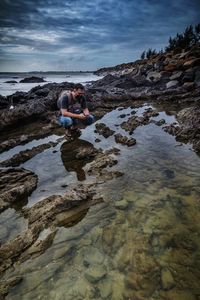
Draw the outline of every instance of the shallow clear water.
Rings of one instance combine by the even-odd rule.
[[[200,300],[200,225],[199,221],[200,217],[200,159],[191,149],[191,145],[182,145],[160,127],[153,124],[141,126],[134,131],[133,136],[137,141],[136,145],[129,148],[122,145],[116,144],[113,137],[106,139],[94,133],[94,124],[82,131],[81,139],[86,140],[98,147],[105,149],[116,147],[121,150],[115,169],[124,172],[124,176],[98,186],[98,194],[104,196],[104,203],[92,207],[83,215],[83,219],[77,224],[70,228],[60,227],[54,239],[52,246],[40,257],[25,262],[12,271],[12,275],[23,275],[24,280],[10,292],[6,299],[55,299],[59,300],[66,299],[140,299],[189,300]],[[24,164],[25,168],[34,170],[40,177],[38,190],[48,186],[51,193],[57,193],[63,178],[67,184],[77,180],[76,172],[67,172],[63,165],[59,149],[61,144],[57,146],[58,153],[51,153],[50,148]],[[110,128],[126,134],[118,125],[130,117],[120,118],[120,114],[130,114],[131,108],[122,111],[116,110],[106,115],[98,122],[105,122]],[[175,118],[162,112],[160,119],[164,117],[167,122],[174,122]],[[33,193],[29,199],[29,203],[34,202],[36,198]],[[36,166],[36,160],[39,165],[44,165],[40,171]],[[97,137],[101,139],[101,143],[94,143]],[[143,112],[145,108],[139,108],[138,115]]]

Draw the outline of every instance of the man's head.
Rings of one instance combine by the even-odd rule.
[[[79,83],[80,84],[75,84],[75,85],[73,90],[74,96],[78,98],[82,96],[85,96],[85,89],[83,85]]]

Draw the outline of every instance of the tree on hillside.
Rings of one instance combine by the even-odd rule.
[[[141,58],[142,60],[145,59],[146,51],[143,51],[141,55]]]
[[[200,46],[200,23],[193,28],[193,26],[192,25],[188,26],[182,34],[177,33],[175,37],[174,38],[170,37],[168,43],[164,50],[162,48],[159,52],[159,54],[164,54],[162,53],[167,52],[174,51],[178,53],[182,51],[182,49],[189,50],[191,47],[196,46]],[[147,51],[143,51],[141,55],[141,59],[147,58],[148,59],[150,58],[157,53],[155,49],[153,51],[150,47]]]
[[[146,58],[148,59],[152,57],[153,55],[157,54],[156,49],[152,50],[150,47],[146,52]]]
[[[200,24],[198,24],[194,27],[196,28],[194,30],[192,25],[191,25],[186,28],[183,34],[177,34],[175,38],[170,37],[169,41],[169,45],[165,47],[165,51],[167,52],[169,51],[176,50],[177,52],[181,52],[182,49],[189,49],[194,46],[198,44],[196,43],[199,43],[200,37]]]
[[[196,25],[195,28],[195,34],[197,39],[197,43],[200,42],[200,23]]]

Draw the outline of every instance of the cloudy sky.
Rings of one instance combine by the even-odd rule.
[[[125,62],[133,61],[139,58],[143,50],[150,48],[159,50],[167,45],[170,36],[174,36],[177,32],[181,33],[190,24],[194,25],[200,22],[200,0],[83,0],[0,0],[0,71],[41,71],[54,70],[58,71],[65,70],[95,70],[101,67],[114,65]]]

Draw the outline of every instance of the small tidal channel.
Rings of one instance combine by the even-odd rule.
[[[129,148],[120,144],[116,144],[113,136],[107,139],[94,133],[94,126],[90,126],[83,131],[80,138],[104,149],[115,147],[121,150],[115,169],[125,172],[123,176],[99,185],[98,193],[104,197],[104,202],[90,208],[80,222],[72,227],[60,227],[57,232],[52,245],[45,253],[35,259],[31,259],[18,266],[12,271],[12,275],[23,275],[23,281],[10,291],[6,299],[10,300],[45,299],[59,300],[106,299],[121,300],[125,299],[142,300],[196,300],[200,299],[200,184],[200,159],[192,150],[190,145],[182,145],[160,127],[152,124],[137,127],[132,136],[137,140],[137,144]],[[117,109],[107,114],[99,121],[104,123],[112,129],[123,134],[128,134],[117,125],[130,118],[131,108]],[[49,176],[54,179],[54,190],[56,186],[56,178],[60,178],[64,171],[60,167],[60,174],[54,175],[55,169],[55,164]],[[171,123],[176,119],[162,111],[160,117]],[[48,157],[49,149],[43,153],[43,162],[51,163]],[[68,172],[72,182],[76,182],[76,174]],[[147,106],[136,109],[138,115],[142,114]],[[58,150],[57,161],[61,158]],[[9,271],[4,278],[11,276]],[[97,137],[102,141],[95,143]],[[127,116],[121,118],[122,113]],[[87,182],[88,177],[83,182]]]

